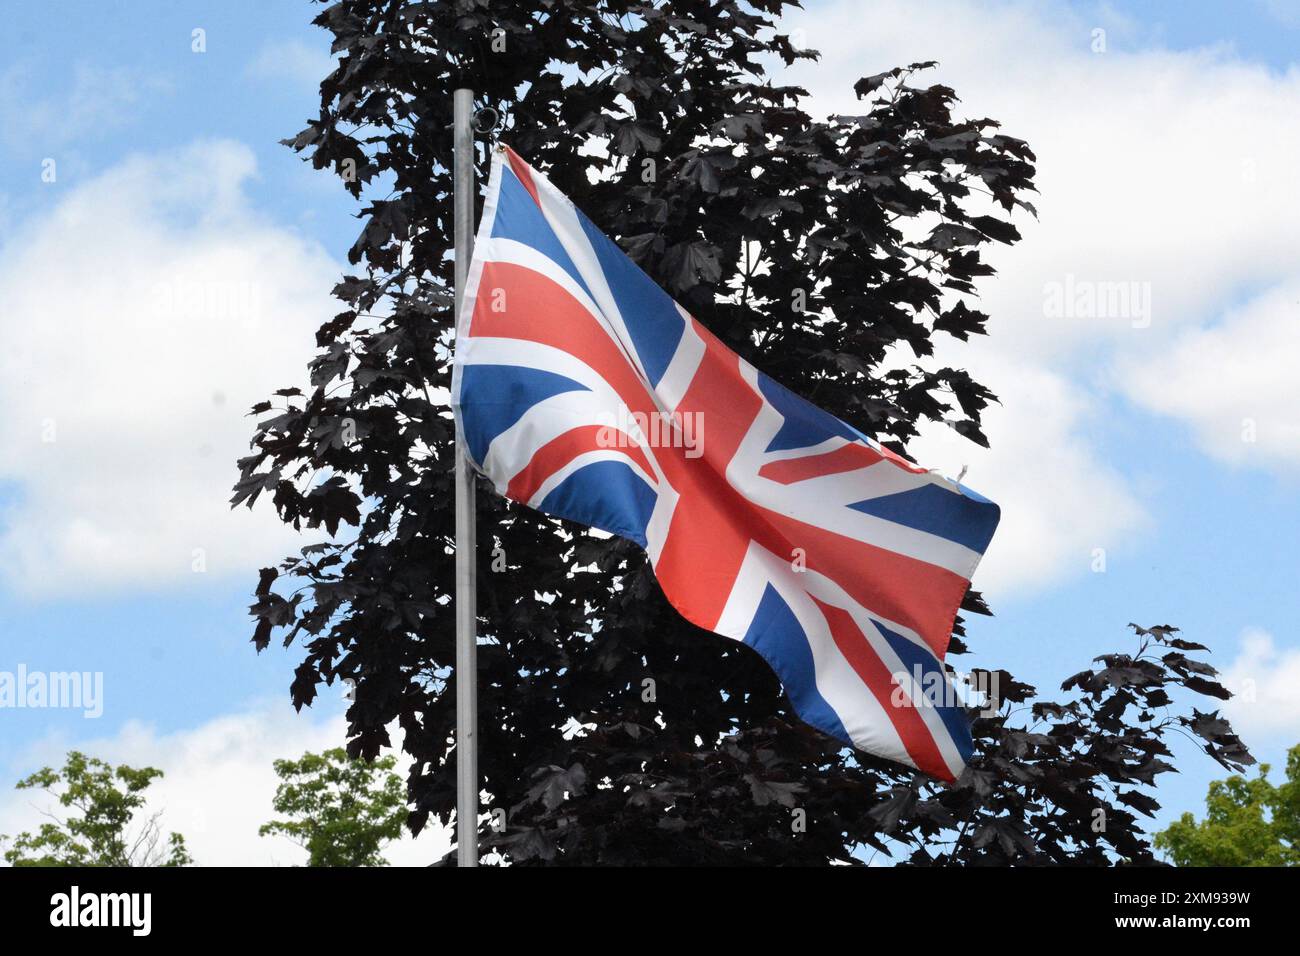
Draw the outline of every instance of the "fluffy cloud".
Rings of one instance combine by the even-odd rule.
[[[1290,187],[1289,157],[1300,150],[1300,71],[1279,74],[1218,49],[1174,52],[1146,45],[1139,25],[1101,9],[1088,15],[1061,3],[881,0],[865,15],[859,2],[840,0],[793,15],[787,24],[824,56],[814,65],[796,65],[781,78],[809,89],[817,112],[860,112],[851,86],[862,75],[915,61],[940,60],[926,81],[947,83],[961,94],[960,114],[997,117],[1006,132],[1027,139],[1038,154],[1039,220],[1021,217],[1022,244],[992,251],[999,274],[981,285],[992,336],[976,345],[955,347],[942,358],[970,369],[1003,398],[989,414],[990,452],[929,436],[915,448],[924,463],[950,473],[969,463],[969,484],[1003,504],[1005,518],[976,584],[1004,593],[1034,589],[1087,566],[1093,548],[1119,545],[1146,525],[1140,497],[1100,455],[1090,436],[1122,395],[1193,427],[1207,449],[1221,457],[1248,456],[1266,466],[1295,466],[1296,388],[1282,373],[1285,354],[1295,354],[1294,281],[1300,274],[1300,193]],[[1245,289],[1275,286],[1277,292],[1223,318]],[[1243,417],[1258,422],[1259,448],[1240,448]],[[1227,427],[1233,449],[1217,448]]]
[[[1237,659],[1222,673],[1222,682],[1237,696],[1224,704],[1223,711],[1232,721],[1234,728],[1249,742],[1262,738],[1283,737],[1282,744],[1289,746],[1295,743],[1295,734],[1300,725],[1300,695],[1296,690],[1300,685],[1300,648],[1277,648],[1272,634],[1257,628],[1249,628],[1242,632]]]
[[[1300,374],[1296,374],[1300,351],[1300,278],[1278,285],[1228,313],[1212,328],[1191,330],[1177,338],[1166,352],[1127,361],[1119,378],[1128,395],[1145,407],[1190,424],[1202,450],[1214,458],[1237,464],[1300,466]]]
[[[1044,587],[1065,575],[1087,571],[1097,548],[1109,552],[1133,531],[1147,526],[1148,519],[1117,471],[1097,456],[1084,436],[1097,416],[1096,400],[1044,365],[1017,363],[981,342],[963,362],[978,380],[993,383],[1002,401],[985,412],[985,429],[991,449],[980,448],[944,426],[927,427],[912,448],[918,460],[952,477],[969,468],[965,483],[1002,505],[1002,521],[974,581],[996,607],[1003,601],[1032,589]]]
[[[1104,53],[1092,53],[1093,29],[1125,31],[1083,18],[1061,4],[995,3],[943,0],[921,5],[889,0],[872,5],[869,31],[853,29],[863,16],[857,4],[844,0],[800,15],[807,43],[826,54],[818,65],[790,71],[824,111],[857,111],[851,85],[860,74],[917,60],[940,60],[930,77],[958,89],[963,113],[1000,119],[1006,132],[1028,139],[1038,156],[1039,221],[1022,218],[1023,243],[996,252],[1001,274],[983,284],[995,341],[1021,358],[1049,359],[1065,369],[1113,352],[1153,353],[1183,328],[1210,323],[1244,288],[1300,274],[1300,193],[1292,188],[1288,157],[1300,150],[1300,70],[1280,75],[1217,50],[1171,52],[1156,48],[1127,53],[1112,41]],[[1150,294],[1150,315],[1114,314],[1099,283],[1137,283],[1139,296]],[[1068,285],[1077,301],[1090,291],[1099,305],[1050,318],[1050,300]],[[1211,129],[1214,142],[1236,144],[1228,152],[1204,147]]]
[[[283,837],[258,837],[258,827],[273,817],[272,800],[278,781],[272,766],[274,759],[340,746],[346,734],[343,718],[313,719],[309,712],[299,716],[278,701],[219,718],[189,730],[161,735],[147,725],[129,722],[115,737],[70,743],[49,740],[29,750],[15,775],[21,776],[42,765],[60,766],[66,750],[75,747],[114,764],[157,767],[166,775],[149,789],[149,812],[161,812],[160,827],[183,834],[197,865],[301,865],[307,858],[304,850]],[[38,827],[51,801],[42,794],[10,790],[8,782],[0,793],[0,832],[12,834]],[[419,838],[405,837],[386,848],[385,857],[394,865],[426,865],[441,857],[451,847],[451,831],[429,827]],[[404,758],[397,771],[404,775],[410,762]]]
[[[1007,132],[1028,139],[1039,157],[1039,223],[1024,222],[1025,242],[998,257],[1004,273],[985,285],[998,330],[1023,354],[1066,355],[1085,340],[1139,350],[1186,323],[1202,323],[1213,317],[1244,285],[1295,273],[1300,227],[1300,194],[1290,188],[1289,157],[1300,148],[1300,71],[1281,75],[1214,50],[1170,52],[1155,48],[1128,53],[1113,41],[1103,53],[1092,52],[1092,30],[1105,27],[1058,4],[994,3],[943,0],[921,5],[890,0],[872,5],[869,31],[851,28],[863,18],[858,4],[846,0],[802,15],[808,44],[826,53],[820,64],[791,71],[827,110],[855,111],[852,83],[860,74],[916,60],[940,60],[932,78],[957,88],[966,114],[999,118]],[[1062,320],[1043,315],[1048,284],[1069,277],[1079,282],[1149,283],[1152,299],[1151,329],[1129,316],[1101,314]],[[1228,152],[1205,147],[1211,130],[1214,142],[1235,144]]]
[[[333,312],[328,295],[338,269],[318,245],[264,220],[247,203],[243,184],[255,172],[252,154],[239,144],[211,141],[163,155],[133,158],[68,192],[49,213],[8,234],[0,251],[0,336],[6,344],[0,359],[0,551],[5,584],[24,593],[51,594],[89,588],[152,585],[190,576],[197,567],[216,575],[277,557],[294,544],[268,513],[230,512],[227,505],[235,458],[247,453],[249,405],[293,381],[313,349],[312,331]]]

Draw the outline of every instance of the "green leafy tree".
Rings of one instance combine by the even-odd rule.
[[[164,774],[156,768],[133,768],[124,764],[114,767],[101,760],[71,750],[61,771],[46,767],[17,783],[17,790],[40,789],[57,798],[59,805],[77,812],[65,819],[52,811],[46,812],[51,821],[42,824],[38,831],[20,833],[3,855],[12,866],[183,866],[193,862],[181,835],[173,832],[165,837],[158,823],[160,813],[145,814],[145,790]],[[10,842],[10,838],[2,837],[0,842]]]
[[[343,749],[335,748],[320,754],[306,753],[298,760],[276,760],[273,767],[281,779],[273,803],[275,811],[291,819],[271,821],[259,828],[260,835],[284,835],[309,851],[308,866],[385,866],[381,848],[401,835],[407,813],[404,782],[393,771],[397,760],[390,755],[371,762],[349,758]]]
[[[1251,781],[1238,774],[1211,783],[1207,795],[1205,820],[1197,821],[1191,813],[1186,813],[1155,837],[1155,845],[1177,866],[1300,866],[1300,745],[1291,748],[1287,756],[1286,782],[1276,786],[1268,781],[1269,765],[1260,765],[1259,776]]]

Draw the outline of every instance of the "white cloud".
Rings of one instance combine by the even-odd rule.
[[[997,608],[1001,602],[1028,590],[1044,587],[1072,573],[1085,573],[1093,563],[1095,548],[1111,553],[1127,536],[1149,524],[1144,511],[1115,469],[1097,456],[1084,436],[1098,416],[1097,401],[1045,366],[1016,363],[984,341],[973,346],[962,362],[978,380],[992,383],[1002,400],[985,411],[985,429],[991,448],[980,448],[943,425],[926,427],[912,449],[919,461],[953,477],[968,466],[965,483],[1002,506],[1002,521],[973,582]]]
[[[1215,458],[1237,464],[1300,466],[1300,326],[1300,280],[1299,276],[1252,299],[1242,307],[1231,310],[1212,328],[1191,330],[1175,339],[1170,348],[1156,355],[1131,358],[1122,366],[1121,385],[1137,403],[1190,424],[1204,453]]]
[[[939,59],[940,67],[918,80],[948,83],[960,93],[959,115],[996,117],[1008,133],[1027,139],[1037,154],[1040,222],[1020,218],[1024,242],[994,251],[1001,274],[982,284],[994,334],[1019,356],[1052,358],[1063,364],[1085,343],[1128,352],[1159,348],[1178,328],[1211,321],[1245,286],[1300,274],[1300,191],[1292,190],[1289,157],[1300,151],[1300,69],[1280,74],[1217,51],[1090,52],[1091,22],[1059,5],[941,0],[923,5],[887,0],[873,5],[867,32],[850,28],[863,18],[858,4],[846,0],[802,14],[809,45],[826,53],[819,65],[792,70],[824,111],[860,111],[851,86],[859,75],[916,60]],[[1078,282],[1149,282],[1153,313],[1150,329],[1121,315],[1049,320],[1044,314],[1046,286],[1071,276]],[[1233,144],[1226,152],[1212,144]]]
[[[0,337],[5,343],[0,364],[0,489],[0,566],[8,586],[37,596],[98,587],[140,587],[192,577],[197,548],[209,575],[245,570],[257,562],[276,559],[295,543],[267,510],[231,512],[227,506],[235,459],[245,454],[252,427],[246,409],[275,389],[297,382],[313,349],[313,330],[334,311],[328,294],[339,270],[319,246],[265,220],[248,205],[243,186],[256,169],[249,149],[229,142],[206,142],[167,154],[132,158],[69,192],[51,213],[8,234],[0,251]]]
[[[945,351],[947,361],[969,367],[1005,404],[988,412],[992,451],[939,446],[933,436],[915,447],[922,463],[949,472],[970,463],[969,483],[1003,505],[1004,521],[975,584],[997,590],[1033,589],[1088,565],[1092,547],[1120,547],[1145,525],[1139,495],[1101,455],[1091,437],[1124,392],[1156,411],[1193,424],[1203,437],[1252,414],[1261,428],[1257,462],[1289,469],[1300,460],[1279,450],[1295,426],[1295,386],[1278,380],[1287,346],[1296,355],[1293,312],[1281,308],[1300,273],[1300,202],[1287,157],[1300,153],[1300,69],[1281,73],[1236,59],[1227,48],[1175,52],[1155,47],[1136,49],[1140,34],[1134,23],[1101,6],[1088,14],[1060,3],[882,0],[866,10],[854,0],[812,6],[787,21],[822,60],[796,66],[780,78],[810,90],[814,113],[861,113],[851,87],[859,77],[898,65],[937,59],[941,65],[916,81],[948,84],[961,95],[957,116],[996,117],[1007,133],[1027,139],[1038,156],[1039,221],[1020,216],[1021,244],[993,250],[990,261],[1000,272],[980,285],[991,338]],[[1104,282],[1134,294],[1128,305],[1050,317],[1049,298],[1067,288],[1106,301]],[[1229,356],[1235,367],[1223,389],[1194,384],[1201,359],[1235,336]],[[1274,285],[1284,290],[1246,310],[1220,333],[1205,333],[1246,290]],[[1177,383],[1154,395],[1160,363]],[[1094,28],[1107,30],[1106,53],[1093,53]],[[1224,411],[1207,409],[1230,388],[1237,390]],[[1268,349],[1260,380],[1250,380],[1249,367]],[[1150,310],[1134,309],[1149,296]]]
[[[1222,712],[1231,719],[1235,730],[1250,744],[1258,737],[1282,737],[1284,745],[1291,746],[1300,738],[1300,648],[1278,648],[1271,633],[1257,628],[1248,628],[1241,633],[1238,657],[1222,674],[1222,683],[1237,696],[1225,703]]]
[[[111,763],[157,767],[166,775],[149,788],[149,812],[161,812],[160,825],[165,832],[181,832],[198,866],[303,865],[307,853],[283,836],[259,837],[258,827],[274,817],[272,799],[278,782],[272,761],[337,747],[345,736],[344,718],[313,719],[309,711],[298,715],[278,701],[214,719],[192,729],[163,734],[139,722],[128,723],[112,738],[82,741],[48,740],[29,750],[15,776],[21,777],[41,766],[61,766],[65,751],[75,748]],[[9,790],[10,780],[0,792],[0,831],[11,835],[40,826],[43,810],[57,809],[43,792]],[[384,856],[394,865],[423,866],[440,858],[451,846],[451,833],[433,824],[416,839],[407,835],[387,848]],[[410,761],[402,755],[397,770],[404,780]]]

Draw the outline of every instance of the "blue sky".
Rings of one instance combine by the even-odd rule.
[[[6,796],[10,783],[73,744],[169,770],[168,818],[196,829],[199,862],[266,861],[270,848],[247,831],[269,805],[269,760],[340,739],[342,702],[327,696],[305,717],[292,717],[286,693],[296,653],[252,653],[246,609],[257,567],[296,546],[265,516],[226,516],[222,500],[249,431],[242,409],[271,388],[300,382],[315,326],[331,312],[327,289],[356,233],[352,205],[329,177],[310,170],[278,142],[311,115],[328,48],[307,4],[139,2],[122,9],[68,1],[13,6],[0,42],[0,319],[10,354],[0,361],[0,399],[15,409],[0,428],[0,670],[103,671],[106,710],[93,722],[70,710],[0,710],[0,833],[29,809]],[[798,22],[827,59],[805,81],[816,109],[842,109],[853,78],[913,59],[938,58],[970,114],[995,116],[1040,149],[1041,216],[985,289],[995,335],[969,358],[1005,400],[989,458],[934,437],[917,455],[946,470],[971,463],[970,484],[999,501],[1008,517],[976,584],[988,589],[998,617],[971,622],[972,664],[1003,666],[1046,689],[1103,652],[1129,647],[1126,622],[1178,624],[1239,680],[1255,680],[1259,701],[1233,712],[1259,757],[1275,763],[1300,736],[1300,697],[1283,678],[1300,673],[1299,576],[1300,396],[1278,359],[1300,357],[1295,332],[1300,270],[1289,162],[1300,142],[1300,2],[1153,2],[984,4],[945,0],[926,5],[813,3]],[[1044,320],[1043,285],[1061,275],[1149,284],[1154,322]],[[140,314],[130,290],[163,290],[169,304],[188,290],[254,295],[252,317],[205,300],[179,320]],[[1179,778],[1162,783],[1163,816],[1197,807],[1216,765],[1183,749]],[[185,805],[203,793],[250,807],[196,819]],[[215,746],[223,771],[205,779],[186,756]],[[868,36],[834,26],[874,13]],[[1258,441],[1240,441],[1243,418],[1257,421]],[[32,437],[51,421],[59,438],[42,446]],[[191,52],[193,29],[206,30],[206,53]],[[1093,572],[1094,548],[1106,549],[1106,572]],[[41,181],[46,160],[57,163],[54,183]],[[75,342],[86,368],[63,360]],[[1096,54],[1094,30],[1105,29],[1106,51]],[[414,861],[433,847],[406,848]]]

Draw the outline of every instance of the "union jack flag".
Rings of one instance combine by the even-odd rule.
[[[802,720],[848,745],[950,781],[960,774],[973,748],[968,723],[942,663],[960,601],[999,521],[999,507],[957,483],[918,467],[778,384],[732,352],[668,296],[554,187],[511,150],[501,149],[495,157],[458,326],[452,398],[457,423],[473,463],[503,495],[539,510],[628,538],[645,549],[668,601],[693,624],[752,646],[771,665]]]

